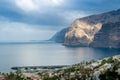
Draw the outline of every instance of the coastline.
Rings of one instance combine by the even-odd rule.
[[[65,80],[69,78],[74,79],[80,79],[84,78],[83,80],[87,79],[91,79],[93,78],[98,80],[102,80],[100,78],[101,75],[105,74],[106,70],[107,71],[115,69],[113,68],[116,67],[115,71],[118,75],[116,78],[118,79],[119,77],[118,76],[120,76],[120,55],[115,55],[115,56],[103,58],[104,59],[94,61],[92,60],[87,62],[86,60],[86,62],[84,61],[77,64],[67,66],[54,66],[50,68],[50,66],[47,66],[45,70],[34,71],[35,70],[33,69],[32,69],[33,71],[30,72],[31,71],[17,72],[19,71],[12,73],[8,73],[10,74],[14,74],[14,75],[19,73],[23,75],[25,78],[29,78],[28,77],[34,80],[35,79],[41,80],[45,80],[47,78],[49,79],[47,80],[55,78],[56,79],[61,79]],[[5,75],[6,74],[2,75],[3,73],[0,75],[3,76],[4,79]],[[53,69],[56,67],[58,68],[59,67],[59,69]]]

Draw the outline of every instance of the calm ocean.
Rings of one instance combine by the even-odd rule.
[[[84,60],[99,59],[106,57],[112,56],[118,54],[120,54],[120,50],[104,49],[99,49],[84,47],[79,47],[72,48],[63,46],[62,44],[54,43],[13,43],[8,43],[2,44],[4,43],[0,44],[0,72],[7,72],[12,70],[9,68],[16,66],[37,66],[54,65],[68,65],[78,63]]]

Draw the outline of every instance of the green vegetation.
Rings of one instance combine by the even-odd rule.
[[[92,61],[94,60],[86,62],[84,61],[78,64],[70,65],[72,66],[62,68],[62,69],[56,70],[52,70],[38,71],[40,72],[33,74],[36,75],[39,77],[36,79],[40,80],[38,79],[43,80],[99,80],[97,79],[104,80],[120,80],[120,73],[119,75],[120,70],[118,73],[118,69],[120,69],[120,57],[109,57],[111,58],[106,58],[102,60],[98,61]],[[3,75],[5,80],[32,80],[35,78],[29,78],[24,75],[21,73],[15,73],[9,72],[11,73],[5,73],[0,75]],[[96,68],[91,68],[91,67],[94,62],[96,62],[94,63],[99,65],[93,66]],[[106,64],[105,66],[103,65]]]
[[[119,67],[120,69],[120,62],[119,61],[115,59],[114,61],[113,58],[109,58],[106,62],[108,63],[112,63],[113,64],[112,68],[108,69],[102,73],[101,73],[99,77],[100,79],[101,80],[120,80],[120,73],[119,75],[117,71],[118,69]]]
[[[111,58],[105,59],[102,60],[100,65],[96,66],[94,69],[98,68],[106,63],[114,63],[115,61],[114,62],[113,57],[109,57]]]
[[[78,64],[72,65],[72,66],[65,69],[62,69],[55,71],[50,72],[48,71],[41,73],[43,72],[40,73],[39,71],[38,75],[44,79],[42,80],[59,80],[63,79],[68,80],[84,80],[90,77],[90,75],[92,71],[91,69],[85,68],[84,67],[84,66],[89,64],[90,63],[92,62],[83,62]],[[51,73],[52,76],[48,75],[48,73]]]
[[[111,70],[110,69],[106,70],[103,74],[102,72],[99,77],[100,79],[101,80],[120,80],[120,76],[115,70]]]
[[[21,73],[15,73],[9,72],[11,73],[3,73],[4,77],[5,80],[33,80],[28,77],[24,77]]]

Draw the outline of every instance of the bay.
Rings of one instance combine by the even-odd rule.
[[[120,50],[118,49],[101,49],[85,47],[66,47],[59,43],[47,43],[43,42],[45,43],[4,43],[0,44],[0,72],[6,72],[13,71],[9,68],[17,66],[39,66],[56,65],[69,65],[78,63],[82,61],[84,61],[100,59],[111,56],[115,55],[120,54]]]

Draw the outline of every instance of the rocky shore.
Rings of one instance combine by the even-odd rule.
[[[11,73],[13,72],[7,73],[1,73],[0,76],[0,80],[120,80],[120,55],[115,55],[117,56],[108,57],[101,60],[93,61],[95,60],[88,61],[84,61],[77,64],[72,65],[65,67],[63,67],[59,69],[49,70],[50,69],[42,70],[41,70],[37,72],[33,71],[34,72],[29,72],[25,71],[23,72],[19,72]]]

